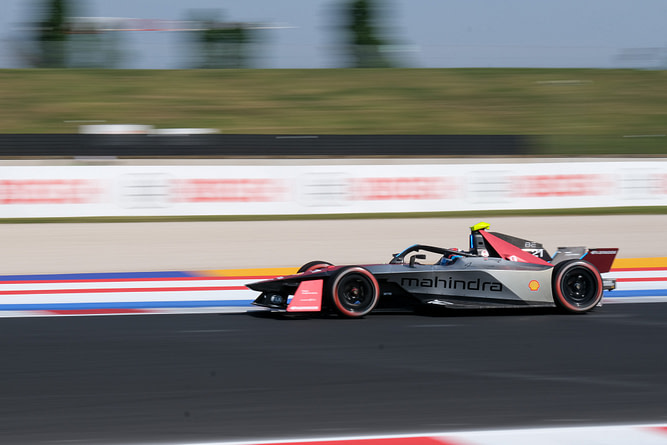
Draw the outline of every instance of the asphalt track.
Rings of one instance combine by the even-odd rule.
[[[86,317],[5,319],[0,324],[0,402],[0,444],[111,443],[171,443],[449,431],[485,428],[540,427],[667,422],[667,355],[663,352],[667,333],[667,304],[610,304],[586,315],[561,315],[551,310],[475,311],[422,314],[375,314],[360,320],[277,316],[268,314]]]

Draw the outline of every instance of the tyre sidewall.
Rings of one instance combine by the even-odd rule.
[[[340,270],[335,276],[331,278],[331,283],[329,287],[331,304],[334,309],[341,315],[350,318],[359,318],[364,316],[371,312],[375,307],[379,299],[379,285],[375,277],[367,270],[358,266],[350,266]],[[366,305],[363,309],[356,311],[347,308],[342,302],[338,287],[343,279],[356,274],[360,275],[368,280],[373,289],[373,294],[370,303]]]
[[[325,268],[332,265],[331,263],[324,261],[317,260],[315,261],[311,261],[303,265],[298,269],[297,273],[301,273],[311,271],[317,269]]]
[[[560,308],[571,313],[583,313],[591,310],[597,306],[601,300],[603,295],[603,285],[601,276],[598,270],[592,264],[582,260],[570,260],[556,265],[553,272],[553,278],[552,282],[554,302]],[[593,297],[586,301],[581,303],[572,300],[567,296],[563,290],[563,281],[567,275],[578,269],[582,269],[591,274],[596,287]]]

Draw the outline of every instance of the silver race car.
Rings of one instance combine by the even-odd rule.
[[[254,305],[289,312],[335,312],[345,317],[363,317],[384,303],[435,306],[451,308],[486,308],[532,306],[555,306],[569,313],[586,313],[601,304],[603,291],[615,289],[615,280],[601,278],[609,270],[619,249],[613,248],[560,247],[552,257],[539,243],[500,233],[489,232],[489,223],[480,223],[471,227],[469,251],[416,244],[394,255],[388,264],[335,266],[323,261],[313,261],[303,265],[296,274],[247,284],[250,289],[261,292]]]

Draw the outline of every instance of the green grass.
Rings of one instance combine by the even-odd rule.
[[[0,224],[58,223],[125,223],[148,222],[181,222],[204,221],[280,221],[303,220],[372,219],[401,218],[482,218],[506,216],[523,216],[527,217],[538,216],[617,215],[627,214],[640,215],[656,215],[667,214],[667,207],[663,206],[643,207],[634,207],[557,209],[509,210],[440,212],[385,213],[334,214],[288,215],[227,215],[155,216],[119,217],[65,217],[43,218],[8,218],[0,219]]]
[[[224,133],[257,134],[523,134],[530,135],[539,154],[667,154],[667,127],[667,71],[565,69],[333,69],[329,70],[0,70],[0,133],[74,133],[78,131],[76,120],[103,120],[111,124],[127,123],[153,125],[158,128],[204,127],[217,129]]]

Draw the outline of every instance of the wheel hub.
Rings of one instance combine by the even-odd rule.
[[[345,296],[347,301],[351,304],[356,305],[360,304],[360,299],[362,295],[362,291],[356,286],[352,286],[354,287],[349,288],[346,293]]]
[[[570,297],[577,301],[586,299],[588,291],[588,284],[586,276],[580,274],[572,276],[568,283]]]

